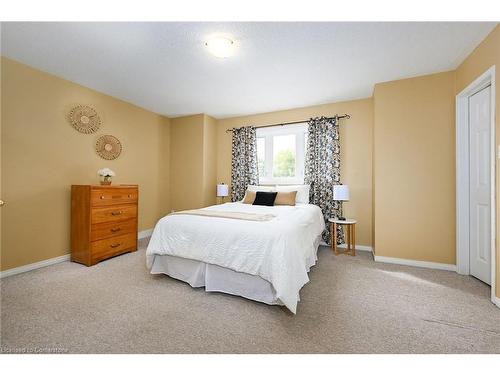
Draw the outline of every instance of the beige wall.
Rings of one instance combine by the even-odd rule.
[[[452,72],[431,75],[377,84],[374,91],[374,134],[375,234],[375,248],[377,256],[382,256],[451,264],[455,264],[455,143],[454,106],[454,76]]]
[[[204,170],[203,179],[203,196],[204,194],[203,206],[215,205],[216,201],[217,168],[217,121],[212,117],[205,115],[204,118],[203,141],[204,142],[203,149],[204,156],[203,157],[203,166]]]
[[[163,159],[168,148],[168,119],[135,106],[7,59],[2,58],[1,74],[2,126],[1,151],[2,197],[8,204],[2,208],[2,237],[1,270],[7,269],[67,254],[69,250],[70,208],[70,184],[95,184],[100,182],[96,173],[99,168],[109,167],[117,173],[115,183],[138,184],[140,190],[139,213],[139,230],[152,228],[159,217],[170,210],[168,198],[163,198],[169,172],[168,159]],[[67,113],[75,104],[89,104],[95,107],[102,119],[102,128],[96,133],[88,135],[77,132],[66,120]],[[117,160],[109,161],[100,158],[95,152],[93,147],[97,138],[105,133],[117,136],[123,144],[123,152]]]
[[[171,173],[171,206],[174,211],[204,207],[216,203],[216,152],[217,148],[216,137],[216,120],[204,114],[180,117],[171,119],[171,151],[170,155]]]
[[[308,107],[241,117],[230,118],[218,120],[217,181],[230,184],[231,178],[231,133],[226,133],[226,129],[250,125],[256,126],[291,121],[297,121],[319,116],[330,116],[347,113],[351,114],[351,120],[341,120],[340,130],[341,134],[341,176],[342,182],[350,186],[351,194],[351,200],[344,204],[344,215],[358,219],[357,234],[357,244],[370,246],[372,242],[372,159],[373,102],[370,98],[361,100],[351,101]]]
[[[203,157],[204,141],[203,137],[204,117],[203,113],[198,115],[188,116],[171,119],[171,149],[170,160],[171,202],[171,206],[174,211],[197,208],[203,205],[204,197],[203,188]]]
[[[455,71],[455,94],[459,93],[489,68],[494,65],[496,66],[496,141],[497,147],[500,146],[500,50],[500,26],[497,26],[488,36],[465,60]],[[497,227],[496,232],[497,245],[496,248],[497,252],[496,257],[496,296],[500,298],[500,203],[500,172],[500,164],[497,159],[496,170],[496,189],[497,204],[496,223]]]
[[[170,163],[171,155],[171,132],[170,119],[163,117],[164,126],[160,126],[159,153],[159,182],[160,180],[159,189],[159,199],[158,203],[160,208],[160,218],[171,212],[172,207],[171,200],[171,190],[172,186],[170,175],[171,177],[171,161]],[[154,225],[145,229],[153,229]]]

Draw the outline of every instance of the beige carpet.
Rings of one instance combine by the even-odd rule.
[[[150,276],[145,267],[145,244],[142,240],[140,251],[108,260],[90,268],[69,262],[6,278],[1,281],[1,348],[3,352],[28,350],[46,352],[95,353],[500,353],[500,310],[489,301],[489,288],[478,280],[451,272],[375,263],[367,252],[354,257],[335,256],[326,248],[320,248],[318,264],[310,272],[311,281],[303,289],[296,317],[282,307],[266,305],[241,298],[192,288],[184,283],[162,275]]]

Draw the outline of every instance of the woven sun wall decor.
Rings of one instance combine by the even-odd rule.
[[[69,114],[69,120],[72,126],[78,131],[82,133],[89,134],[96,132],[100,128],[101,124],[101,120],[95,109],[89,106],[85,105],[78,105],[71,110]]]
[[[98,155],[107,160],[111,160],[115,159],[120,155],[122,150],[122,146],[119,140],[115,137],[111,135],[104,135],[99,137],[96,143],[95,148]]]

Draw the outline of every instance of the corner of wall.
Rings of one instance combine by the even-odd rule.
[[[160,211],[159,216],[161,217],[170,213],[172,208],[171,201],[171,170],[170,166],[171,160],[171,125],[169,117],[162,116],[161,120],[162,124],[160,131],[160,160],[159,164],[160,186],[159,193]]]
[[[195,115],[185,116],[171,119],[170,176],[170,196],[171,208],[177,210],[203,207],[215,204],[216,200],[215,193],[215,188],[217,177],[217,120],[210,116],[203,113]]]
[[[217,167],[217,123],[216,119],[208,115],[204,114],[203,135],[203,199],[204,197],[203,205],[206,206],[214,205],[216,201]]]

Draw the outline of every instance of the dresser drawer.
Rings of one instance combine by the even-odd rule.
[[[106,239],[95,241],[91,243],[91,253],[92,263],[96,263],[100,261],[118,254],[128,251],[132,250],[136,250],[137,246],[137,233],[130,233],[128,234],[122,235]]]
[[[138,190],[134,188],[102,188],[98,189],[92,189],[91,194],[91,206],[102,206],[122,204],[132,203],[136,203],[138,199]]]
[[[108,222],[122,221],[135,218],[137,217],[137,205],[119,205],[121,206],[92,208],[91,213],[91,223],[94,224]]]
[[[107,238],[130,233],[135,233],[137,230],[136,226],[137,226],[136,220],[132,219],[131,220],[115,222],[110,222],[93,224],[91,230],[91,241],[94,241]]]

